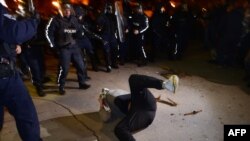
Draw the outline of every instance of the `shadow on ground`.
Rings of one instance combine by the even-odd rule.
[[[102,122],[99,116],[99,112],[95,112],[93,113],[89,113],[73,116],[64,117],[52,119],[44,121],[41,122],[41,125],[47,129],[42,129],[42,133],[43,139],[45,141],[53,141],[57,140],[64,141],[95,141],[96,139],[104,141],[118,141],[115,136],[113,131],[115,126],[119,120],[118,119],[111,122],[107,123]],[[60,132],[57,131],[60,130]]]

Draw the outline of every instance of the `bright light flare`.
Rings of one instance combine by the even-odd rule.
[[[25,16],[26,13],[23,6],[19,4],[18,6],[18,10],[17,8],[16,13],[22,16]]]
[[[56,7],[57,8],[61,7],[60,6],[59,2],[55,1],[52,1],[52,5]]]
[[[24,7],[22,5],[18,5],[18,10],[23,11],[24,11]]]
[[[87,5],[89,5],[89,0],[82,0],[82,4]]]
[[[174,8],[176,7],[176,3],[172,1],[169,1],[170,5]]]
[[[202,8],[202,12],[207,12],[207,9],[206,8]]]
[[[60,15],[63,16],[63,15],[60,3],[57,1],[52,1],[52,5],[56,7],[57,8]]]
[[[70,0],[71,3],[78,4],[89,5],[89,0]]]
[[[25,2],[22,0],[16,0],[14,1],[20,3],[24,4]]]
[[[144,10],[144,12],[147,16],[148,17],[152,17],[153,13],[153,11],[151,10]]]

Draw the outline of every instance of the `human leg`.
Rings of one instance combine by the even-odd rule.
[[[129,94],[125,94],[127,95],[121,95],[116,97],[114,101],[114,103],[119,109],[122,113],[127,114],[128,114],[129,109],[129,105],[131,101],[131,95]]]
[[[85,83],[86,79],[86,77],[87,77],[85,72],[88,70],[84,70],[87,68],[84,67],[84,63],[82,59],[80,58],[82,58],[80,53],[80,49],[78,48],[73,48],[72,51],[72,61],[75,67],[76,67],[78,80],[79,84],[79,88],[82,89],[86,89],[90,87],[91,86]]]
[[[131,94],[131,95],[134,94],[139,94],[140,92],[141,91],[146,88],[155,88],[161,90],[159,89],[163,89],[162,86],[162,84],[163,80],[158,79],[154,77],[144,75],[136,74],[132,74],[129,78],[129,83]]]
[[[37,52],[40,52],[36,50],[36,47],[32,47],[28,49],[26,49],[26,55],[28,64],[30,67],[31,76],[33,85],[35,86],[37,93],[40,96],[45,96],[45,94],[43,90],[43,82],[42,84],[43,80],[43,71],[40,64],[39,53]]]
[[[103,40],[107,41],[108,43],[103,45],[103,49],[105,58],[106,72],[111,72],[112,68],[111,67],[111,62],[112,64],[111,59],[111,49],[110,45],[109,36],[108,35],[104,35],[102,36]]]
[[[23,83],[23,82],[18,75],[11,77],[9,81],[11,85],[8,85],[7,87],[5,104],[9,111],[11,115],[13,115],[15,119],[17,128],[20,136],[23,141],[40,141],[40,130],[39,123],[36,110],[31,98],[28,92]]]
[[[85,44],[84,49],[85,47],[88,56],[89,56],[92,67],[92,68],[94,71],[98,71],[97,63],[97,59],[95,53],[94,48],[91,42],[87,37],[85,40]]]
[[[129,79],[129,83],[131,94],[131,103],[130,110],[133,111],[144,110],[156,111],[157,108],[156,103],[155,97],[153,95],[147,88],[151,88],[162,89],[162,84],[163,80],[158,79],[154,77],[144,75],[136,74],[132,74]]]
[[[144,49],[144,35],[137,35],[136,39],[137,41],[136,40],[137,53],[139,61],[137,65],[139,66],[143,66],[147,64],[147,57],[146,53]]]
[[[119,68],[118,63],[118,44],[116,39],[115,36],[111,36],[113,37],[110,37],[110,41],[111,55],[111,64],[112,68],[116,68],[115,69]]]
[[[63,95],[64,94],[65,94],[64,86],[65,84],[66,79],[70,65],[71,57],[71,52],[67,49],[62,49],[60,50],[59,63],[60,63],[58,76],[59,88],[59,93]]]

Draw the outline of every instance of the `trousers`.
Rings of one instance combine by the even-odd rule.
[[[154,120],[157,107],[156,105],[156,101],[154,97],[150,91],[146,88],[151,88],[162,89],[162,80],[153,77],[142,75],[134,74],[132,75],[131,75],[129,79],[129,83],[131,94],[131,106],[130,110],[126,113],[125,112],[126,116],[116,125],[114,132],[117,137],[120,141],[135,141],[134,136],[133,138],[132,133],[143,129],[149,126],[153,121]],[[121,96],[123,97],[116,97],[120,100],[115,100],[115,104],[119,107],[121,111],[126,111],[125,108],[126,106],[128,109],[128,104],[123,104],[129,102],[124,102],[122,101],[127,101],[127,97]]]
[[[77,75],[79,86],[85,83],[86,79],[84,68],[85,68],[84,63],[82,59],[82,54],[81,56],[80,48],[75,44],[70,47],[66,48],[61,48],[60,51],[59,60],[60,58],[60,68],[59,72],[58,81],[61,87],[64,87],[66,79],[70,66],[70,62],[72,62],[77,71]]]
[[[17,128],[20,136],[23,141],[40,141],[40,130],[39,123],[36,110],[31,98],[25,86],[18,73],[15,73],[15,74],[9,77],[1,78],[0,81],[0,106],[1,108],[5,106],[8,110],[11,115],[15,118]]]

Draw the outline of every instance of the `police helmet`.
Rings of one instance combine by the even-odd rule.
[[[140,14],[144,13],[143,12],[143,6],[140,4],[138,4],[135,8],[136,12]]]
[[[71,5],[67,3],[68,4],[64,4],[63,7],[63,9],[72,9],[72,6]]]
[[[105,6],[104,13],[113,13],[113,9],[111,4],[106,4]]]

